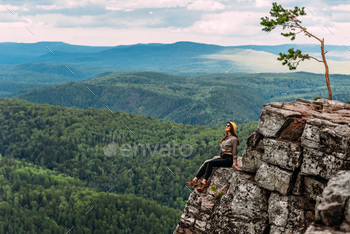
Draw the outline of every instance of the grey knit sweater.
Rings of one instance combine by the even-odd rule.
[[[229,134],[225,140],[221,142],[220,146],[221,154],[223,154],[225,152],[232,152],[233,158],[236,159],[237,157],[237,153],[238,139],[234,136]]]

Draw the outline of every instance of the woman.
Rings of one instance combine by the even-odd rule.
[[[186,182],[187,185],[197,185],[198,178],[199,180],[204,174],[204,178],[198,188],[199,191],[202,191],[208,186],[207,181],[212,171],[212,167],[232,167],[233,161],[236,169],[239,170],[237,163],[237,148],[240,144],[239,138],[235,131],[236,129],[236,124],[233,122],[227,122],[227,125],[225,126],[226,134],[221,140],[220,149],[220,156],[216,156],[212,159],[206,161],[199,170],[195,178],[189,182]]]

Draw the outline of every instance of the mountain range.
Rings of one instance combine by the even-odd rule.
[[[0,43],[0,63],[5,70],[17,70],[17,67],[7,65],[23,63],[52,63],[78,65],[87,65],[108,68],[114,71],[155,71],[173,74],[199,74],[217,72],[226,72],[235,65],[235,71],[244,72],[274,72],[289,71],[284,67],[267,66],[271,61],[276,60],[276,56],[281,52],[285,52],[290,48],[300,49],[306,53],[316,56],[320,51],[320,45],[303,45],[291,44],[271,46],[254,45],[226,46],[213,45],[190,42],[179,42],[171,44],[144,44],[126,45],[111,47],[104,47],[72,45],[61,42],[39,42],[34,44],[16,43]],[[347,64],[350,57],[348,47],[329,45],[324,48],[328,51],[327,57],[334,65],[338,70],[334,69],[332,73],[341,74],[349,74],[350,71],[340,65]],[[321,72],[322,69],[311,69],[307,66],[303,66],[300,71],[317,72]],[[265,68],[261,70],[263,66],[252,65],[260,60],[263,56]]]
[[[95,77],[105,72],[123,73],[144,71],[165,73],[174,75],[191,76],[216,73],[222,74],[243,73],[287,73],[291,72],[276,59],[279,52],[285,52],[289,48],[299,49],[311,55],[318,56],[320,50],[319,45],[299,45],[293,44],[270,46],[254,45],[224,46],[204,44],[189,42],[179,42],[171,44],[162,44],[156,43],[148,44],[123,45],[112,47],[107,47],[72,45],[60,42],[40,42],[36,43],[0,43],[0,97],[9,97],[19,93],[28,91],[34,88],[52,86],[63,82],[87,80]],[[349,50],[344,46],[327,45],[326,47],[331,76],[335,74],[350,74]],[[297,71],[303,71],[322,74],[324,70],[323,64],[312,61],[306,61],[299,66]]]

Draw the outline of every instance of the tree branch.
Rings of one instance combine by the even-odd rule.
[[[315,60],[319,62],[324,62],[324,61],[312,56],[306,55],[297,55],[297,57],[302,58],[310,59],[308,58],[310,58]]]
[[[299,28],[312,37],[313,37],[319,41],[322,42],[322,40],[311,33],[309,32],[297,22],[297,20],[292,17],[291,18],[291,19],[298,27]]]

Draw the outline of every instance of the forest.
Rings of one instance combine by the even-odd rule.
[[[253,74],[245,73],[213,74],[193,76],[181,76],[150,72],[132,72],[124,73],[106,72],[86,81],[70,82],[51,87],[43,87],[19,94],[13,97],[37,103],[44,103],[69,107],[73,106],[85,109],[92,107],[105,109],[107,105],[112,111],[120,111],[153,117],[167,121],[193,125],[214,126],[219,126],[228,119],[233,119],[239,124],[258,120],[263,104],[278,101],[293,101],[298,98],[304,98],[311,99],[315,97],[327,97],[327,90],[323,75],[302,72],[294,73],[259,73]],[[345,101],[350,101],[348,89],[350,82],[346,75],[332,75],[332,84],[334,96],[334,100]]]
[[[255,130],[258,124],[257,120],[264,103],[274,101],[289,101],[298,98],[311,98],[324,95],[326,89],[319,74],[299,73],[298,79],[291,79],[291,74],[214,74],[188,77],[149,72],[133,72],[125,73],[105,72],[90,80],[69,82],[54,86],[39,79],[41,86],[47,86],[19,94],[13,98],[0,99],[0,211],[0,233],[108,233],[173,233],[191,191],[184,183],[193,178],[203,161],[219,154],[220,141],[225,134],[224,127],[227,121],[237,122],[237,132],[242,142],[237,152],[241,156],[249,134]],[[350,101],[350,94],[346,89],[349,81],[342,75],[334,76],[334,100]],[[130,145],[129,155],[124,153],[123,145]],[[166,148],[174,144],[178,147]]]
[[[225,133],[224,126],[228,120],[222,122],[222,127],[208,127],[197,125],[189,125],[161,120],[151,117],[104,109],[67,107],[31,103],[25,100],[9,99],[0,99],[0,139],[1,169],[0,210],[8,215],[1,216],[0,230],[19,232],[23,231],[49,233],[47,230],[54,230],[61,233],[74,226],[75,233],[88,233],[100,230],[110,233],[123,230],[119,233],[170,233],[177,223],[191,190],[184,183],[193,177],[204,160],[219,154],[219,144]],[[175,142],[179,145],[188,144],[194,149],[188,157],[177,156],[171,152],[165,156],[157,152],[153,155],[147,153],[142,155],[141,148],[136,148],[135,154],[128,158],[118,151],[113,155],[106,156],[106,149],[112,141],[119,146],[126,143],[133,145],[138,144],[149,144],[153,150],[155,145]],[[238,125],[237,131],[242,143],[239,149],[239,156],[243,151],[248,135],[256,129],[257,121]],[[83,215],[94,205],[88,216]]]
[[[170,233],[175,227],[178,218],[181,214],[181,210],[159,205],[155,202],[130,194],[120,194],[97,191],[93,188],[89,188],[85,182],[55,171],[43,168],[29,163],[24,160],[8,159],[0,155],[0,213],[0,233],[66,233],[70,230],[74,233]]]

